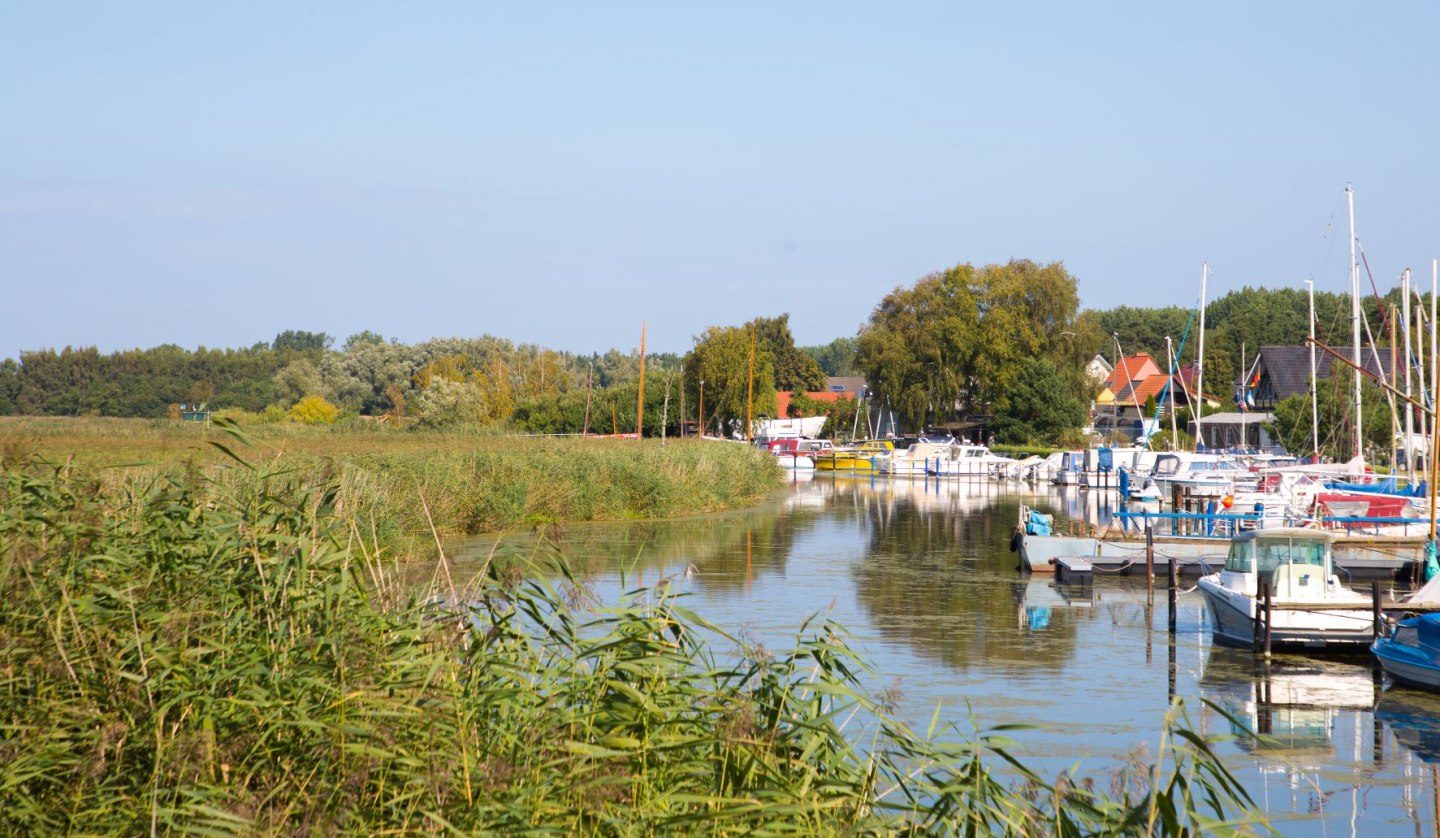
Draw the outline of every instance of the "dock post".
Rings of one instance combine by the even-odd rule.
[[[1379,579],[1372,580],[1372,639],[1380,639],[1382,623],[1381,596],[1381,584]]]
[[[1153,603],[1154,585],[1154,554],[1153,531],[1147,518],[1146,525],[1146,572],[1147,594],[1147,602]]]
[[[1267,578],[1263,585],[1265,619],[1264,642],[1264,655],[1267,661],[1271,655],[1273,623],[1273,594],[1270,582]]]
[[[1266,587],[1266,578],[1262,576],[1259,580],[1259,587],[1255,615],[1252,621],[1252,651],[1258,653],[1262,650],[1262,627],[1261,622],[1264,615],[1263,604]]]
[[[1172,636],[1176,634],[1177,628],[1178,596],[1178,559],[1172,554],[1168,559],[1168,603],[1169,607],[1168,626],[1169,632]]]

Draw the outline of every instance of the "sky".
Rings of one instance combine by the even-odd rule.
[[[1440,4],[1415,2],[1003,3],[258,2],[254,3],[7,1],[0,16],[0,359],[43,348],[248,347],[292,328],[344,337],[367,329],[409,344],[435,337],[490,335],[572,352],[636,349],[644,322],[649,351],[685,352],[705,329],[788,312],[796,342],[808,346],[855,334],[887,292],[959,263],[1062,262],[1077,279],[1083,307],[1196,305],[1202,260],[1211,264],[1210,298],[1247,285],[1349,292],[1347,184],[1353,184],[1357,234],[1382,291],[1408,266],[1426,283],[1439,250]]]

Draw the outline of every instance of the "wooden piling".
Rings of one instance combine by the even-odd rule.
[[[1264,655],[1267,660],[1271,657],[1271,651],[1273,628],[1273,593],[1269,579],[1264,579],[1263,585],[1265,625],[1264,634]]]
[[[1147,593],[1147,602],[1153,602],[1154,586],[1154,551],[1153,530],[1147,518],[1146,529],[1146,571]]]
[[[1373,639],[1379,639],[1382,630],[1383,620],[1381,604],[1381,582],[1378,580],[1372,580],[1372,631]]]
[[[1178,559],[1173,555],[1168,558],[1168,605],[1169,609],[1168,620],[1168,630],[1172,636],[1177,633],[1178,593]]]

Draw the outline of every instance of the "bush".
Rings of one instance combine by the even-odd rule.
[[[295,404],[288,412],[288,417],[293,421],[308,425],[325,425],[332,424],[337,418],[340,412],[338,408],[323,398],[316,396],[307,396]]]

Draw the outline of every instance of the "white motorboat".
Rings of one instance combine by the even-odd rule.
[[[971,444],[956,443],[933,455],[926,461],[926,473],[931,476],[942,477],[966,477],[989,476],[1001,473],[1016,462],[1014,459],[993,453],[987,446]]]
[[[1270,583],[1272,610],[1271,645],[1278,648],[1335,649],[1364,649],[1374,637],[1369,598],[1343,586],[1333,572],[1332,545],[1335,537],[1312,529],[1285,528],[1242,532],[1231,540],[1223,571],[1204,576],[1198,583],[1212,615],[1215,642],[1245,647],[1254,643],[1256,617],[1264,606],[1260,599],[1260,580]],[[1285,605],[1332,605],[1334,610],[1293,610]]]

